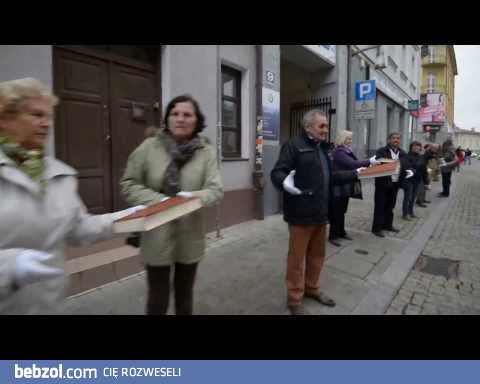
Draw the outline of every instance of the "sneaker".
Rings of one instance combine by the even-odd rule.
[[[411,221],[409,217],[405,215],[401,217],[403,218],[402,219],[406,221]]]
[[[385,235],[381,232],[383,231],[373,231],[372,233],[376,236],[378,237],[385,238]]]

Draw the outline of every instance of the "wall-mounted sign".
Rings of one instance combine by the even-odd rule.
[[[266,81],[271,84],[274,84],[275,82],[275,73],[271,71],[266,71]]]
[[[417,111],[419,108],[419,100],[408,100],[408,110],[411,111]]]
[[[366,81],[357,81],[355,85],[355,111],[354,115],[355,119],[374,119],[376,110],[376,84],[375,80],[370,80]]]
[[[280,127],[280,93],[277,91],[264,87],[263,86],[262,93],[263,119],[263,139],[269,141],[279,141]]]

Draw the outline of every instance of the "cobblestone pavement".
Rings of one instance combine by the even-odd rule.
[[[416,266],[410,273],[388,309],[387,314],[416,314],[429,315],[480,314],[480,161],[474,159],[471,166],[463,166],[460,173],[455,172],[453,178],[455,185],[455,190],[450,199],[447,211],[424,248],[423,254],[419,259]]]

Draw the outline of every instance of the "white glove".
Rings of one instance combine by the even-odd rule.
[[[415,173],[411,170],[406,170],[406,177],[404,178],[408,179],[411,178],[414,174]]]
[[[431,190],[431,189],[430,185],[425,185],[424,188],[425,186],[425,190]]]
[[[15,282],[18,286],[22,287],[22,286],[38,282],[61,276],[64,274],[64,270],[48,266],[42,263],[52,258],[53,255],[45,252],[29,249],[25,249],[17,256],[16,260],[14,276]]]
[[[177,193],[177,196],[188,198],[189,198],[193,197],[193,193],[191,192],[185,191],[181,191]]]
[[[434,171],[430,168],[427,168],[427,173],[430,174]]]
[[[371,165],[377,165],[381,164],[381,161],[376,160],[376,156],[374,156],[369,159]]]
[[[289,175],[284,179],[283,184],[283,188],[289,193],[293,195],[300,195],[303,193],[299,189],[295,187],[294,182],[294,176],[296,172],[295,170],[294,170],[289,173]]]
[[[113,219],[113,221],[119,220],[136,212],[146,208],[146,206],[144,205],[138,205],[127,209],[112,213],[111,215]]]
[[[359,174],[368,168],[366,167],[361,167],[357,169],[356,168],[357,175],[361,175]]]

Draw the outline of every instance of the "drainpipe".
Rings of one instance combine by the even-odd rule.
[[[222,114],[222,106],[221,99],[222,91],[221,68],[220,45],[216,45],[217,64],[216,68],[217,72],[217,114],[216,135],[217,133],[216,142],[216,147],[217,165],[220,172],[221,172],[221,159],[222,153],[221,146]],[[216,203],[216,218],[215,222],[216,228],[216,237],[221,238],[220,229],[221,205],[221,201]]]
[[[262,60],[263,50],[262,45],[257,45],[255,48],[256,70],[256,116],[255,153],[255,159],[253,175],[253,184],[255,192],[255,203],[256,217],[259,221],[264,219],[264,191],[265,183],[263,167],[263,103],[262,99],[263,77],[263,58]]]
[[[351,87],[350,83],[351,81],[351,45],[347,45],[347,88],[346,92],[347,96],[347,104],[346,108],[347,120],[347,125],[346,129],[349,131],[353,130],[352,129],[351,124],[351,99],[350,95]]]

